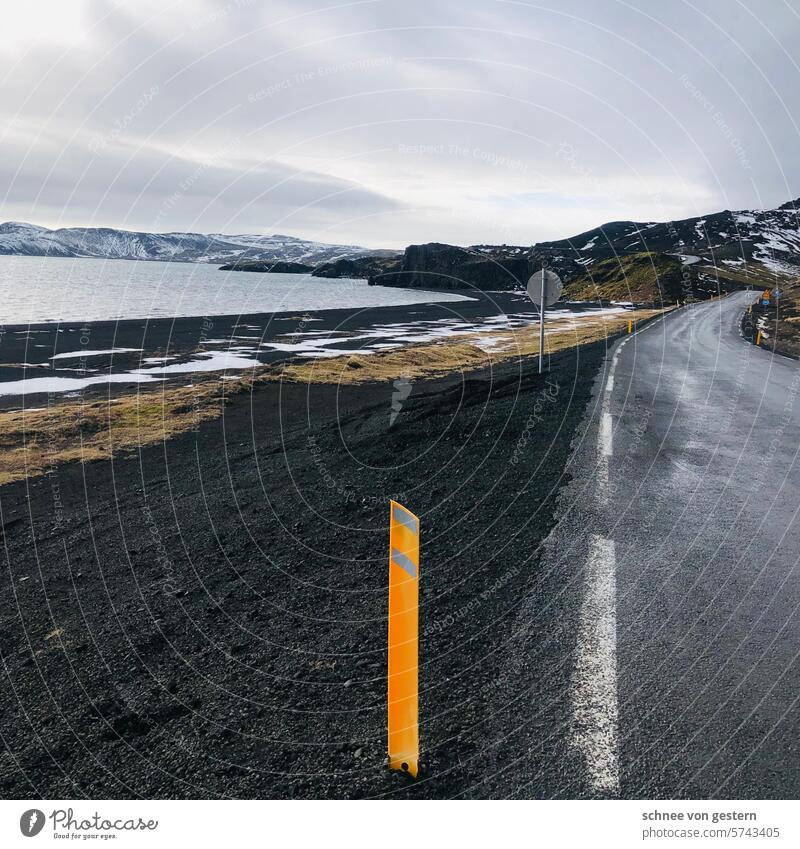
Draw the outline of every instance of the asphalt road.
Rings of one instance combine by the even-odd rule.
[[[557,526],[546,542],[545,571],[565,573],[563,607],[572,610],[562,648],[564,686],[569,687],[570,716],[564,729],[544,733],[563,738],[564,750],[578,755],[582,767],[564,774],[562,786],[552,783],[548,795],[644,798],[797,798],[800,793],[800,573],[800,463],[800,364],[756,348],[741,338],[738,323],[753,293],[739,294],[677,310],[617,343],[609,352],[568,468],[574,479],[561,493]],[[533,777],[549,750],[539,731],[522,746],[519,757],[497,769],[489,782],[492,795],[539,795],[544,790]],[[545,701],[531,701],[531,713],[548,709]],[[531,598],[531,609],[543,601]]]

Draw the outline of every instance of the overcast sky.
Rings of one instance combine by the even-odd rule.
[[[162,231],[287,233],[327,241],[394,247],[421,241],[519,243],[570,236],[610,220],[668,220],[727,208],[770,207],[800,195],[800,69],[795,59],[800,38],[800,14],[783,0],[670,0],[562,0],[545,4],[516,0],[328,0],[26,0],[4,4],[0,46],[0,205],[0,220],[16,219],[52,226],[107,226]]]

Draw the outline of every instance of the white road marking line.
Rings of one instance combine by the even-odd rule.
[[[616,565],[614,541],[592,534],[589,554],[585,569],[585,591],[580,616],[577,645],[577,656],[571,690],[573,742],[584,755],[590,783],[596,792],[611,795],[619,794],[617,662],[616,650]]]
[[[609,457],[613,456],[613,420],[610,412],[603,412],[601,419],[598,437],[600,450],[603,457]]]
[[[598,535],[592,535],[585,571],[585,584],[578,631],[576,663],[571,690],[573,743],[583,754],[590,784],[595,792],[605,795],[619,795],[617,665],[616,640],[616,557],[614,540]],[[615,372],[622,349],[631,337],[627,337],[618,346],[613,356],[602,400],[602,410],[598,430],[598,466],[596,496],[601,509],[607,507],[609,498],[610,459],[613,455],[613,418],[610,411],[610,400],[615,381]]]
[[[597,496],[601,506],[605,507],[608,502],[609,472],[609,459],[613,454],[613,420],[609,410],[609,397],[614,387],[614,374],[618,361],[620,351],[627,340],[626,338],[618,347],[613,357],[606,382],[605,392],[603,396],[601,417],[598,432],[599,460],[596,479],[597,485]]]

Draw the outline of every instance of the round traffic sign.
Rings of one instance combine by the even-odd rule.
[[[527,286],[527,293],[535,305],[539,307],[547,307],[558,301],[563,289],[563,284],[559,276],[549,269],[543,269],[530,276]],[[542,304],[542,294],[544,290],[544,304]]]

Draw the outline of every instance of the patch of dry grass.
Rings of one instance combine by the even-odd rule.
[[[165,440],[174,435],[195,428],[199,422],[217,417],[221,411],[224,401],[220,384],[211,382],[195,386],[134,392],[115,399],[60,404],[41,410],[0,412],[0,484],[44,473],[59,464],[73,460],[87,461],[109,457],[116,452]]]
[[[264,381],[287,380],[295,382],[356,383],[437,376],[456,371],[469,372],[508,360],[538,354],[538,334],[535,327],[518,330],[500,330],[485,334],[476,333],[433,344],[414,345],[383,353],[284,363],[282,367],[269,366],[223,384],[213,374],[189,387],[146,389],[138,386],[132,393],[112,399],[62,403],[43,410],[0,412],[0,485],[48,472],[59,464],[76,460],[83,462],[111,457],[116,453],[167,440],[221,414],[227,399]],[[552,352],[602,339],[623,329],[629,320],[638,321],[660,314],[663,310],[639,310],[617,315],[558,320],[549,325],[545,351]]]

